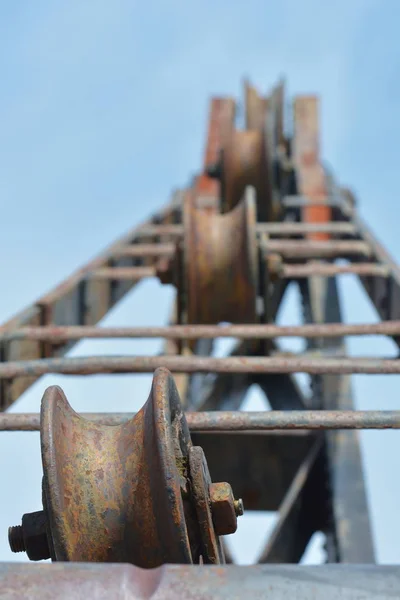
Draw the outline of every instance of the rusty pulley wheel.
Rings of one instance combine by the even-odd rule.
[[[268,105],[268,98],[260,95],[254,86],[250,85],[249,81],[245,81],[244,87],[245,101],[245,130],[255,130],[260,131],[266,128]]]
[[[228,213],[220,214],[207,212],[196,208],[193,201],[194,196],[187,194],[184,206],[184,226],[182,280],[179,293],[183,295],[187,322],[201,324],[215,324],[220,322],[251,323],[256,321],[256,302],[258,287],[258,261],[256,231],[256,215],[255,202],[249,189],[244,200]]]
[[[26,550],[32,560],[51,558],[56,561],[95,562],[129,562],[144,568],[156,567],[166,563],[218,563],[225,562],[217,532],[232,533],[236,530],[236,521],[232,523],[231,513],[241,514],[241,506],[232,498],[222,501],[221,493],[228,484],[211,484],[205,459],[203,467],[206,474],[201,480],[194,456],[202,455],[202,449],[193,446],[174,380],[168,370],[160,368],[155,372],[149,399],[134,418],[118,426],[106,426],[86,420],[73,411],[61,389],[55,386],[47,389],[42,400],[41,435],[43,470],[43,511],[24,515],[20,526],[9,529],[10,548],[16,552]],[[204,501],[209,509],[205,513]]]
[[[223,210],[228,211],[237,206],[243,197],[246,186],[253,186],[256,192],[258,219],[264,221],[273,219],[271,179],[265,129],[258,130],[232,131],[225,144],[222,153],[220,172]]]

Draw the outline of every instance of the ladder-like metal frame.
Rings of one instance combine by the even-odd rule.
[[[188,326],[177,324],[177,302],[173,306],[169,325],[164,328],[96,328],[96,323],[143,278],[157,276],[164,260],[174,252],[175,242],[182,234],[182,191],[175,192],[170,203],[150,219],[134,229],[52,291],[0,328],[0,431],[39,429],[39,416],[4,413],[44,373],[85,374],[107,372],[150,372],[162,364],[174,372],[195,444],[203,446],[213,479],[229,481],[248,510],[278,511],[278,520],[259,558],[259,563],[299,563],[314,532],[323,531],[326,535],[326,562],[374,564],[374,555],[357,431],[322,431],[326,429],[400,427],[400,412],[353,413],[350,373],[400,373],[400,360],[357,359],[346,357],[345,335],[385,334],[400,342],[400,270],[358,215],[352,193],[339,187],[325,170],[320,160],[317,102],[316,97],[298,97],[294,104],[294,132],[290,139],[288,175],[275,184],[273,194],[281,209],[280,221],[257,224],[261,261],[268,262],[271,256],[279,258],[273,282],[268,281],[268,315],[264,315],[264,324],[227,326]],[[217,161],[227,132],[234,119],[234,101],[221,98],[212,100],[203,174],[192,182],[204,207],[211,206],[220,193],[218,181],[204,174],[206,167]],[[154,357],[64,357],[79,339],[103,337],[165,337],[164,354]],[[383,322],[375,325],[344,325],[336,277],[348,273],[357,275]],[[282,104],[283,86],[278,86],[267,100],[269,140],[274,161],[280,160],[285,141]],[[288,285],[299,285],[303,306],[304,326],[282,328],[273,325]],[[267,395],[272,409],[270,413],[224,413],[220,411],[238,411],[250,386],[257,383]],[[283,335],[305,336],[308,349],[302,356],[281,356],[276,339]],[[218,359],[211,357],[214,339],[230,336],[240,340],[229,357]],[[304,395],[293,376],[297,371],[311,374],[311,395]],[[198,338],[195,355],[180,355],[179,339]],[[104,422],[120,422],[124,415],[89,415]],[[188,570],[184,577],[195,577],[189,567],[168,567],[170,573]],[[378,567],[372,574],[367,569],[365,579],[379,577]],[[350,261],[345,265],[333,262],[342,256]],[[52,565],[54,574],[65,567]],[[223,430],[223,437],[211,434]]]

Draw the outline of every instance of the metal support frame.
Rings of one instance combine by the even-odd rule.
[[[350,373],[400,373],[400,359],[360,359],[346,357],[344,335],[388,335],[400,345],[400,270],[356,213],[354,200],[328,177],[319,159],[318,104],[315,97],[297,97],[294,106],[294,129],[292,139],[285,139],[283,123],[283,83],[264,99],[247,85],[247,93],[258,114],[247,114],[247,122],[267,130],[274,204],[280,211],[276,222],[257,223],[255,230],[260,252],[262,309],[256,325],[182,325],[178,298],[174,303],[167,328],[97,328],[96,323],[142,278],[157,276],[161,264],[172,259],[183,235],[182,211],[183,193],[177,191],[166,208],[133,230],[36,303],[0,327],[0,410],[5,410],[44,373],[80,374],[150,372],[162,365],[173,371],[194,442],[204,448],[213,480],[229,481],[247,510],[278,511],[277,522],[259,557],[259,563],[299,563],[314,532],[323,531],[326,535],[327,562],[374,563],[374,555],[358,437],[358,428],[400,428],[400,411],[354,412],[350,379]],[[113,565],[113,571],[105,567],[70,564],[50,566],[51,583],[40,575],[32,579],[32,597],[46,598],[68,570],[75,578],[119,598],[122,584],[132,592],[132,597],[150,597],[145,590],[164,589],[164,598],[177,597],[174,593],[195,585],[200,598],[225,598],[240,583],[242,596],[269,588],[272,598],[291,596],[304,588],[305,598],[311,584],[326,598],[355,598],[354,589],[362,598],[389,597],[390,581],[400,590],[399,570],[331,566],[305,570],[281,566],[221,567],[218,577],[226,583],[216,594],[213,568],[204,579],[195,567],[168,567],[144,575],[133,567]],[[203,171],[192,183],[198,206],[207,211],[217,211],[222,189],[217,178],[209,176],[234,125],[235,103],[231,98],[215,98],[211,102]],[[164,338],[162,355],[147,357],[64,357],[78,340],[86,338],[132,338],[148,336]],[[356,273],[384,323],[346,326],[342,321],[337,276]],[[297,284],[301,291],[305,325],[280,328],[274,323],[287,287]],[[38,431],[39,415],[9,414],[0,414],[0,431]],[[252,384],[257,384],[267,397],[273,410],[259,413],[237,412]],[[0,565],[0,588],[13,579],[12,593],[17,594],[33,566]],[[277,337],[303,336],[309,351],[299,356],[279,353]],[[237,337],[238,343],[227,358],[213,358],[214,341],[219,337]],[[104,424],[119,424],[133,415],[109,414],[85,415]],[[311,398],[302,393],[293,374],[300,372],[311,374]],[[339,256],[350,260],[348,265],[334,264]],[[189,350],[187,340],[197,340]],[[340,577],[342,588],[335,588]]]

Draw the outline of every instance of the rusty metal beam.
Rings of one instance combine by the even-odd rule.
[[[217,163],[219,159],[220,152],[224,145],[226,140],[234,126],[234,122],[236,110],[236,102],[231,98],[213,98],[210,102],[208,128],[203,163],[203,172],[196,180],[194,186],[196,192],[199,197],[219,197],[220,185],[216,179],[209,177],[206,173],[207,168]]]
[[[341,433],[326,433],[325,470],[320,474],[319,487],[327,492],[325,506],[327,559],[331,562],[374,562],[374,556],[359,444],[356,431],[343,438]],[[296,191],[313,201],[326,201],[336,196],[333,180],[323,167],[320,155],[320,140],[318,102],[317,97],[298,97],[294,104],[294,159],[296,174]],[[305,317],[306,321],[316,323],[338,322],[342,320],[337,284],[335,277],[319,278],[315,268],[306,281],[300,281]],[[315,374],[311,376],[312,392],[311,406],[325,410],[334,409],[353,409],[349,372],[328,372]],[[346,354],[344,338],[321,338],[309,340],[308,347],[331,357]],[[305,206],[301,209],[302,222],[332,222],[333,209],[327,205]],[[317,245],[346,245],[352,242],[330,242],[328,233],[309,234],[310,243]],[[354,242],[354,251],[347,255],[359,261],[361,256],[355,249],[358,244],[365,244],[364,256],[373,258],[372,248],[366,241]],[[315,257],[322,258],[328,256],[321,253]]]
[[[139,281],[146,278],[157,277],[157,271],[155,267],[143,266],[137,267],[119,267],[99,268],[87,275],[91,279],[109,280],[122,281]]]
[[[99,600],[110,597],[114,600],[137,600],[190,598],[194,600],[231,600],[235,598],[265,598],[267,593],[268,600],[283,600],[287,598],[321,598],[328,600],[389,600],[400,596],[400,566],[375,566],[323,565],[319,566],[275,565],[238,566],[232,565],[206,566],[168,565],[155,569],[141,569],[132,565],[112,564],[59,563],[38,565],[9,563],[1,563],[0,568],[0,588],[4,597],[10,600],[48,600],[69,598]]]
[[[139,231],[137,235],[137,239],[145,238],[148,237],[163,236],[175,238],[183,236],[183,224],[173,224],[151,225],[151,224],[144,227]]]
[[[269,252],[278,253],[284,258],[295,259],[326,258],[333,258],[346,257],[351,255],[371,257],[372,252],[367,243],[358,241],[324,240],[270,240],[262,244],[263,248]]]
[[[321,202],[320,206],[305,205],[301,210],[302,220],[306,223],[328,222],[332,221],[332,212],[331,207],[322,203],[328,199],[324,171],[320,161],[320,151],[318,101],[317,96],[300,96],[295,98],[293,107],[294,115],[293,156],[296,178],[296,191],[313,202]],[[310,240],[318,241],[329,240],[329,235],[325,233],[313,233],[308,236]]]
[[[302,235],[319,232],[326,233],[354,235],[357,231],[356,226],[350,222],[323,222],[319,223],[285,222],[268,222],[264,223],[257,223],[256,228],[256,233],[266,233],[276,235]],[[138,238],[151,237],[162,235],[178,238],[182,237],[184,229],[183,224],[167,225],[154,225],[143,228],[138,234]],[[149,250],[135,250],[136,245],[132,245],[132,254],[129,254],[129,248],[123,250],[124,256],[128,255],[133,256],[142,256],[141,251],[145,255],[149,252],[157,252],[155,244],[137,244],[137,246],[143,246]],[[171,244],[165,243],[163,251],[165,254],[171,252]]]
[[[366,324],[321,323],[292,326],[280,326],[272,324],[246,325],[173,325],[162,327],[103,327],[81,326],[57,327],[47,326],[22,328],[3,334],[0,326],[0,340],[38,340],[56,343],[63,341],[86,339],[112,339],[160,338],[174,340],[226,338],[253,339],[270,339],[284,337],[301,337],[306,338],[325,337],[360,336],[380,335],[389,336],[400,335],[400,320]]]
[[[400,429],[400,411],[389,411],[315,410],[287,410],[279,411],[272,411],[230,411],[186,412],[186,418],[191,431],[208,433],[264,431],[275,430],[315,430],[330,429],[334,430],[357,429]],[[0,431],[34,431],[39,429],[40,423],[40,414],[2,413],[0,417]],[[134,417],[136,413],[83,413],[82,416],[97,423],[107,425],[118,425]]]
[[[355,225],[349,222],[325,222],[317,223],[287,222],[277,222],[275,223],[257,223],[256,228],[257,233],[265,233],[273,235],[303,235],[311,233],[324,233],[339,234],[354,235],[357,231]]]
[[[360,233],[360,237],[368,244],[372,251],[374,258],[388,270],[387,278],[383,278],[367,277],[360,273],[360,280],[380,317],[385,320],[400,318],[400,269],[392,257],[383,247],[366,224],[360,217],[356,216],[355,223]],[[400,347],[400,338],[397,338],[396,342]]]
[[[314,358],[270,357],[243,356],[220,358],[197,356],[166,356],[102,356],[46,359],[25,361],[11,361],[0,364],[0,379],[10,379],[26,376],[37,377],[45,374],[56,373],[67,375],[90,375],[106,373],[150,373],[162,365],[174,373],[297,373],[322,374],[350,374],[354,373],[367,374],[400,374],[400,359],[359,358],[326,358],[322,357]]]
[[[385,264],[363,263],[344,265],[338,265],[319,262],[314,264],[305,264],[295,265],[283,264],[279,271],[279,276],[288,279],[297,279],[306,278],[314,276],[326,277],[330,277],[338,275],[352,274],[370,278],[384,278],[389,276],[390,270]],[[381,285],[386,285],[383,281]]]
[[[137,243],[126,246],[124,246],[119,249],[114,251],[113,256],[114,258],[119,257],[157,257],[174,254],[175,250],[175,245],[172,243],[164,243],[142,244]]]
[[[287,195],[282,199],[282,203],[285,208],[321,207],[339,208],[348,215],[351,214],[350,206],[346,198],[342,197],[335,198],[331,197],[327,198],[324,196],[316,197],[313,193],[313,196],[308,196],[300,193],[295,195]],[[327,221],[319,221],[322,223]]]
[[[358,435],[354,431],[344,438],[341,433],[326,433],[325,472],[325,483],[322,476],[320,483],[328,493],[329,500],[326,505],[328,523],[325,531],[327,536],[326,547],[328,562],[374,562],[374,555],[367,501],[363,477],[363,470]],[[302,283],[301,288],[305,309],[305,317],[308,322],[327,323],[341,321],[341,311],[337,283],[334,278],[322,279],[315,276]],[[313,401],[311,406],[322,408],[324,412],[331,409],[348,410],[353,408],[352,392],[349,374],[341,373],[319,373],[312,376]],[[346,354],[344,338],[321,338],[310,341],[309,348],[316,348],[324,355],[334,356]]]

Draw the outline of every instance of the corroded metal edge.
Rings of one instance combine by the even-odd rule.
[[[83,599],[100,600],[111,598],[118,600],[170,600],[180,598],[190,598],[194,600],[217,600],[247,598],[282,600],[283,598],[338,600],[388,600],[400,597],[400,566],[347,566],[343,565],[315,566],[264,565],[252,566],[166,566],[151,570],[144,570],[130,565],[70,563],[59,563],[55,565],[33,565],[2,563],[0,567],[0,598],[24,600],[30,599],[51,600],[56,597],[60,600],[73,598],[77,600]]]

